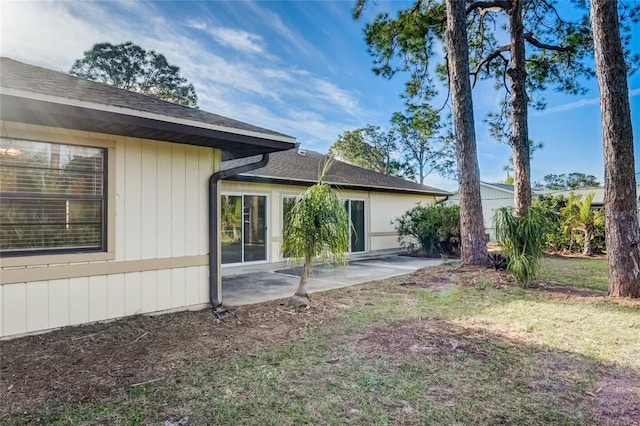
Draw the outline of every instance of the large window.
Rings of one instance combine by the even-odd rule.
[[[0,256],[9,256],[52,253],[106,251],[106,149],[101,148],[4,138],[0,138]]]

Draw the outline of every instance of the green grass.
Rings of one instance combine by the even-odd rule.
[[[540,280],[550,281],[562,285],[573,286],[606,291],[608,290],[607,271],[607,263],[606,259],[594,258],[573,258],[551,257],[544,257],[541,263],[540,274]]]
[[[66,424],[155,424],[168,418],[178,419],[189,415],[190,424],[245,424],[250,425],[345,424],[374,425],[409,424],[469,424],[586,425],[603,423],[594,416],[591,393],[596,392],[606,370],[640,381],[640,306],[614,303],[603,298],[573,298],[566,300],[535,290],[495,285],[485,277],[471,283],[461,278],[442,291],[400,287],[398,278],[332,292],[333,297],[351,308],[346,316],[309,330],[303,337],[256,354],[239,354],[223,361],[198,361],[164,380],[139,390],[116,389],[104,400],[52,406],[6,420],[8,424],[29,423]],[[567,270],[574,270],[577,284],[590,286],[602,277],[601,261],[546,258],[543,264],[555,283],[571,284]],[[581,271],[588,269],[592,277],[586,285]]]

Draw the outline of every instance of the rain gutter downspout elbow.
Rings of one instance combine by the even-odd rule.
[[[218,212],[218,185],[220,180],[266,166],[269,161],[269,153],[263,153],[260,161],[243,165],[229,169],[216,172],[210,176],[209,183],[209,302],[214,309],[221,306],[221,293],[219,289],[218,283],[220,275],[220,264],[218,261]]]
[[[436,199],[435,205],[438,205],[444,203],[449,200],[449,195],[445,195],[443,199],[438,199],[438,197],[435,197]]]

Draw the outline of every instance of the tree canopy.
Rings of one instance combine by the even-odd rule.
[[[520,214],[527,210],[531,201],[530,162],[529,158],[527,114],[528,107],[545,108],[544,91],[550,88],[569,93],[581,93],[585,91],[581,77],[591,78],[595,75],[591,62],[593,46],[586,2],[577,0],[571,2],[572,9],[562,7],[554,2],[543,0],[522,1],[518,0],[479,1],[467,1],[466,14],[468,26],[470,73],[474,82],[487,79],[495,81],[496,88],[503,91],[504,97],[498,111],[494,111],[487,119],[496,138],[508,142],[513,152],[516,209]],[[409,75],[404,96],[410,98],[430,99],[435,94],[434,75],[447,76],[447,64],[433,63],[437,46],[441,45],[447,20],[443,0],[420,0],[398,12],[394,19],[389,13],[379,13],[373,22],[365,25],[365,38],[374,61],[374,73],[390,78],[400,71]],[[359,16],[368,0],[357,0],[354,15]],[[620,13],[633,19],[635,8],[620,7]],[[638,59],[625,49],[630,64]],[[566,19],[568,9],[576,19]],[[627,47],[631,39],[623,36],[623,41]]]
[[[549,174],[544,176],[542,182],[536,182],[534,185],[535,189],[562,190],[575,189],[589,187],[596,187],[600,185],[595,176],[577,172],[573,172],[568,174]]]
[[[130,41],[116,45],[106,42],[96,44],[89,50],[84,52],[83,58],[76,60],[70,70],[70,74],[83,78],[151,96],[186,106],[197,107],[197,96],[193,85],[180,75],[178,67],[168,63],[165,56],[152,50],[148,51]]]

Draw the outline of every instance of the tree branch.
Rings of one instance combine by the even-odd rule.
[[[466,12],[467,15],[475,10],[480,9],[487,9],[498,8],[507,11],[511,9],[511,3],[506,0],[496,0],[492,1],[476,1],[472,3],[467,7]]]
[[[572,48],[568,46],[562,47],[564,46],[558,46],[546,44],[541,42],[533,37],[531,33],[525,33],[524,37],[529,43],[536,47],[543,49],[556,51],[563,52],[569,52]]]
[[[498,57],[500,57],[502,52],[509,51],[510,49],[510,45],[505,45],[500,47],[499,47],[477,65],[475,71],[470,74],[474,76],[474,80],[472,86],[474,88],[477,81],[477,77],[481,69],[484,65],[488,65],[492,61]]]

